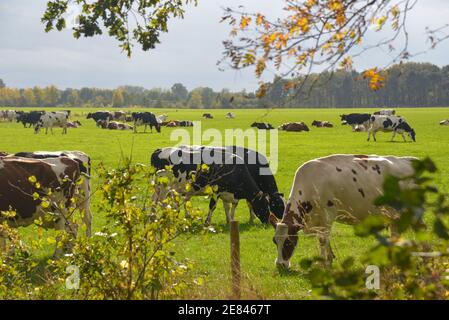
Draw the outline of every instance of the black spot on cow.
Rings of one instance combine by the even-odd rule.
[[[354,155],[355,158],[362,159],[366,159],[370,157],[366,155],[365,155]]]
[[[339,172],[343,171],[341,170],[343,169],[341,169],[337,167],[336,166],[336,170]]]
[[[383,123],[383,125],[385,129],[392,126],[393,124],[392,120],[389,118],[387,118]]]
[[[334,205],[334,203],[330,200],[328,200],[327,205],[329,207],[335,206]]]
[[[364,198],[365,198],[365,194],[362,188],[359,188],[358,190],[362,196]]]
[[[358,164],[366,170],[368,170],[368,166],[362,162],[358,162],[360,163]]]
[[[302,203],[300,204],[302,208],[306,213],[310,213],[313,208],[312,204],[308,201],[304,202],[300,202]]]
[[[357,180],[354,176],[353,178],[353,181],[356,182],[357,182]]]
[[[299,195],[301,196],[302,195],[302,191],[300,189],[299,191]]]
[[[381,172],[379,165],[376,164],[376,165],[371,168],[378,173],[380,176]]]
[[[353,169],[351,170],[354,175],[357,175],[357,171]]]

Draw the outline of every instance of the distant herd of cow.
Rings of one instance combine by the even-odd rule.
[[[152,133],[154,127],[157,132],[161,132],[161,126],[172,127],[193,127],[193,122],[189,120],[167,120],[167,115],[164,114],[157,116],[151,112],[134,112],[129,115],[122,111],[98,111],[87,114],[87,119],[93,119],[98,127],[103,129],[118,130],[130,130],[136,132],[138,126],[145,126],[145,133],[149,125]],[[396,134],[400,134],[406,142],[405,133],[409,136],[412,141],[416,141],[416,132],[403,117],[397,116],[395,110],[389,109],[383,109],[372,114],[366,113],[354,113],[341,115],[341,120],[343,125],[350,125],[354,131],[368,131],[368,142],[372,137],[376,142],[376,132],[393,132],[391,140],[395,138]],[[70,114],[70,110],[53,112],[39,111],[24,112],[24,111],[5,110],[0,112],[0,119],[21,122],[25,128],[34,126],[35,133],[39,132],[41,128],[45,128],[46,134],[50,128],[52,134],[54,126],[63,128],[62,134],[67,133],[67,128],[76,128],[82,125],[79,121],[69,121]],[[279,130],[295,132],[310,131],[308,126],[303,122],[296,122],[284,123],[278,127]],[[270,130],[275,128],[270,123],[258,122],[254,122],[250,126],[262,130]],[[328,121],[320,121],[314,120],[311,125],[318,128],[333,128],[333,124]],[[209,119],[213,119],[213,115],[209,113],[204,113],[202,118]],[[235,116],[232,112],[228,112],[225,117],[234,120]],[[449,125],[449,120],[444,120],[439,123],[442,125]],[[132,125],[126,123],[131,121]]]

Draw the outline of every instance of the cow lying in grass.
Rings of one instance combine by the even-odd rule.
[[[311,125],[316,127],[319,128],[332,128],[333,126],[333,124],[331,122],[327,121],[320,121],[314,120]]]
[[[334,257],[330,244],[331,229],[334,222],[338,222],[346,224],[357,224],[370,215],[377,215],[384,214],[393,219],[398,219],[398,214],[392,208],[378,207],[374,204],[375,199],[383,194],[383,184],[386,177],[390,175],[400,178],[408,177],[414,173],[412,162],[415,158],[409,157],[350,155],[332,155],[327,157],[315,159],[307,162],[300,166],[296,172],[283,218],[279,220],[271,214],[270,221],[276,231],[273,239],[278,249],[276,264],[283,267],[289,267],[291,258],[298,242],[298,232],[302,230],[306,233],[314,234],[318,236],[321,249],[321,256],[330,264]],[[401,187],[406,188],[412,186],[405,181]]]
[[[307,125],[304,122],[300,121],[302,122],[297,122],[285,123],[278,127],[279,130],[294,132],[309,131],[309,129]]]

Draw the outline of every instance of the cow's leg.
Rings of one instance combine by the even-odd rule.
[[[234,202],[233,200],[231,210],[229,215],[230,217],[230,221],[228,221],[229,224],[231,220],[232,221],[234,221],[235,213],[239,200],[238,199],[234,199]]]
[[[211,219],[213,213],[216,208],[218,199],[211,198],[210,201],[209,206],[209,210],[208,215],[206,219],[205,224],[206,226],[210,225]]]
[[[251,204],[247,199],[247,203],[250,213],[250,219],[249,221],[251,224],[255,222],[254,221],[256,217],[255,213]]]
[[[368,130],[368,136],[367,141],[370,141],[371,134],[371,130]]]
[[[404,142],[406,142],[406,138],[404,132],[401,134]]]
[[[145,134],[147,129],[147,124],[145,124],[144,131]]]
[[[65,219],[66,213],[64,217],[57,218],[59,219],[55,222],[55,230],[57,231],[61,231],[61,232],[65,230],[65,226],[66,218]],[[60,241],[60,237],[57,237],[56,243],[56,247],[53,255],[53,259],[57,259],[62,255],[64,250],[60,247],[59,243]]]
[[[396,135],[396,131],[393,131],[393,134],[391,140],[393,142]]]
[[[233,217],[231,215],[231,203],[222,199],[223,203],[224,211],[225,211],[226,219],[227,224],[228,224],[232,221]]]
[[[373,134],[373,139],[376,143],[377,142],[376,133],[378,132],[374,131],[373,130],[372,136]]]
[[[88,178],[84,177],[83,178],[82,191],[83,195],[81,195],[82,202],[83,218],[83,222],[85,223],[86,227],[86,235],[87,237],[91,237],[92,222],[92,213],[90,207],[90,196],[91,198],[90,189],[90,182]]]
[[[321,253],[321,257],[325,260],[326,265],[331,266],[332,262],[335,257],[330,244],[330,230],[328,234],[328,232],[322,233],[319,236],[319,240]]]

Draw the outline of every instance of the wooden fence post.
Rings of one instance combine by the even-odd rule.
[[[240,269],[240,250],[239,227],[239,221],[231,221],[230,226],[231,253],[231,261],[232,279],[232,283],[233,299],[240,299],[241,297],[240,282],[241,278]]]

